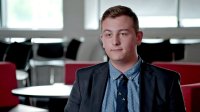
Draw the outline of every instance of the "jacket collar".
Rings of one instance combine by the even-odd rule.
[[[152,70],[150,65],[144,62],[143,61],[141,65],[140,80],[140,112],[152,112],[153,110],[154,95],[155,93],[155,75],[153,75],[153,70]]]
[[[92,75],[95,77],[93,77],[95,82],[93,84],[94,88],[93,86],[94,90],[91,92],[93,93],[91,97],[91,104],[95,106],[92,106],[91,111],[92,112],[100,112],[101,110],[101,108],[105,92],[108,78],[109,74],[109,65],[106,61],[105,65],[104,63],[103,66],[99,67],[101,68],[96,69],[94,73],[96,75]]]

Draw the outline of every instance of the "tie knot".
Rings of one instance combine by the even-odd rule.
[[[121,74],[122,80],[128,81],[128,78],[123,74]]]
[[[127,87],[128,79],[124,74],[121,74],[119,85],[120,86],[122,86]]]

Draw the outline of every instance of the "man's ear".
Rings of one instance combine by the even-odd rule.
[[[102,35],[101,34],[99,38],[101,39],[99,39],[102,46],[102,48],[104,48],[103,39]]]
[[[143,36],[143,32],[142,31],[138,31],[136,37],[137,41],[136,39],[137,43],[137,45],[140,45],[142,41]]]

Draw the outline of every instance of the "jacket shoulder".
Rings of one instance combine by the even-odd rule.
[[[78,70],[77,71],[77,77],[84,77],[82,76],[86,77],[92,75],[93,73],[100,72],[108,70],[108,62],[103,62],[101,63],[87,67],[82,68]]]
[[[177,79],[180,79],[180,74],[176,71],[161,67],[156,66],[151,64],[145,63],[143,63],[143,67],[144,71],[150,71],[151,73],[152,74],[156,76],[157,78],[162,79],[167,79],[165,80],[170,79],[175,79],[173,78]]]

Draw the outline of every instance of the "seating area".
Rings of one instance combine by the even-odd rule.
[[[20,43],[16,42],[10,43],[4,41],[0,41],[0,51],[1,49],[0,56],[0,60],[6,62],[11,62],[15,64],[17,71],[17,78],[18,82],[20,82],[22,86],[26,86],[29,85],[29,75],[30,70],[29,61],[33,56],[32,45],[29,43],[25,41]]]
[[[200,76],[199,78],[200,72],[200,64],[196,63],[192,63],[174,62],[153,62],[154,65],[157,66],[165,68],[176,71],[180,73],[181,80],[180,81],[182,92],[183,94],[186,107],[186,111],[189,112],[200,112],[199,104],[200,98]]]
[[[21,104],[19,98],[11,93],[11,90],[17,88],[16,72],[16,68],[15,64],[7,62],[0,62],[0,77],[1,75],[0,82],[0,100],[1,98],[0,105],[0,112],[48,112],[48,110],[46,109],[36,107],[27,105]]]
[[[81,41],[77,39],[72,39],[70,40],[65,42],[55,43],[39,43],[35,45],[34,54],[34,56],[30,61],[32,68],[32,72],[31,70],[32,76],[32,85],[43,85],[52,84],[58,82],[64,82],[64,62],[69,60],[72,61],[76,61],[77,59],[77,55],[79,51],[82,41]],[[46,79],[48,80],[43,80]]]
[[[72,39],[65,43],[59,42],[61,43],[43,43],[21,42],[8,42],[0,39],[0,55],[1,63],[0,72],[3,78],[1,78],[0,83],[0,93],[3,94],[0,98],[1,99],[0,106],[0,112],[27,112],[31,111],[32,112],[41,112],[51,110],[52,112],[56,112],[64,109],[63,105],[65,105],[67,100],[64,98],[61,99],[56,97],[52,99],[51,97],[45,98],[40,98],[24,97],[23,95],[15,96],[10,92],[14,89],[18,89],[26,87],[46,85],[50,85],[56,83],[64,83],[64,70],[64,66],[65,60],[69,60],[73,61],[76,60],[78,51],[80,46],[82,42],[77,39]],[[60,104],[61,109],[59,106],[52,107],[57,100]],[[22,81],[23,85],[21,85],[21,79]],[[40,73],[41,70],[44,73]],[[24,84],[24,78],[26,82]],[[10,83],[7,86],[6,83]],[[10,101],[7,99],[13,99]],[[59,73],[57,72],[58,70],[59,67]],[[6,89],[6,92],[3,90]],[[61,78],[58,80],[56,79]],[[20,78],[19,75],[17,75],[20,74]],[[40,108],[37,107],[42,107]]]

